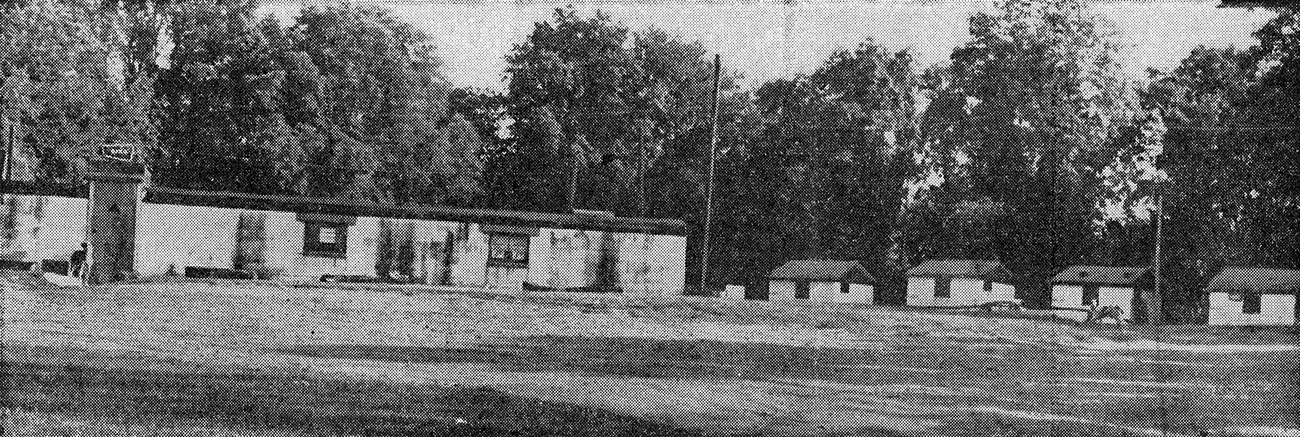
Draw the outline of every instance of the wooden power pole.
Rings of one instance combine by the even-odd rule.
[[[706,194],[705,217],[701,259],[700,293],[704,294],[707,289],[709,268],[709,247],[710,239],[712,206],[714,186],[716,151],[718,140],[718,126],[720,79],[721,67],[720,54],[715,54],[714,71],[714,80],[712,94],[712,126],[711,141],[709,149],[709,161]]]
[[[1153,291],[1147,300],[1148,318],[1148,324],[1155,325],[1163,324],[1163,317],[1162,269],[1162,233],[1163,211],[1163,193],[1159,193],[1156,200],[1155,237],[1153,268],[1153,274],[1154,284]]]

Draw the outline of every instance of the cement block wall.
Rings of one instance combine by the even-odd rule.
[[[4,194],[2,214],[3,228],[0,232],[0,258],[11,260],[37,262],[48,259],[66,261],[73,252],[79,249],[85,238],[87,199],[70,197]]]

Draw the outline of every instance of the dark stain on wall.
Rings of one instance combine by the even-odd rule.
[[[595,278],[598,285],[617,288],[620,287],[620,273],[619,256],[620,242],[616,233],[603,232],[601,238],[598,265],[598,276]]]
[[[376,271],[379,276],[394,279],[417,280],[423,278],[415,278],[415,258],[414,225],[409,221],[402,221],[386,219],[381,219],[378,224],[378,234],[376,252]]]
[[[237,239],[232,261],[232,265],[237,269],[260,270],[265,266],[265,219],[265,213],[259,212],[241,212],[236,235]]]
[[[0,259],[11,260],[20,260],[25,258],[25,251],[20,247],[16,247],[17,242],[20,230],[17,227],[20,210],[19,205],[20,203],[18,197],[6,196],[3,201],[3,216],[0,216],[0,226],[3,226],[0,236],[0,247],[3,251],[0,255]]]

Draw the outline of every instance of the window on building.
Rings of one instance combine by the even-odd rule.
[[[304,224],[303,247],[303,254],[312,257],[339,258],[346,258],[348,229],[355,221],[355,217],[308,213],[299,213],[297,219]]]
[[[796,283],[795,298],[800,299],[810,299],[810,282],[806,281],[799,281]]]
[[[991,281],[984,281],[983,285],[983,289],[986,294],[990,294],[992,292],[993,286],[993,282]]]
[[[1088,306],[1092,304],[1093,302],[1098,300],[1099,296],[1099,286],[1095,285],[1090,285],[1088,286],[1084,286],[1082,290],[1081,305]]]
[[[338,258],[345,258],[346,256],[348,225],[340,223],[316,222],[306,222],[304,229],[304,254],[310,256]]]
[[[1242,314],[1261,314],[1261,293],[1242,293]]]
[[[850,293],[850,283],[848,282],[842,282],[841,285],[841,293],[846,294]]]
[[[934,296],[937,298],[947,298],[951,297],[951,286],[952,278],[945,277],[943,278],[936,278],[935,281]]]
[[[490,265],[498,266],[527,268],[529,259],[529,248],[530,236],[519,234],[489,234],[489,254],[488,261]]]

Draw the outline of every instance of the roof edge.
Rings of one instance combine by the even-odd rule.
[[[300,213],[314,213],[391,218],[449,221],[467,223],[546,227],[561,229],[589,230],[683,236],[687,233],[685,224],[682,220],[621,217],[585,214],[567,214],[524,211],[466,208],[432,205],[387,205],[370,202],[359,202],[319,197],[270,195],[230,192],[219,192],[154,186],[147,188],[144,200],[146,203],[248,209]]]

